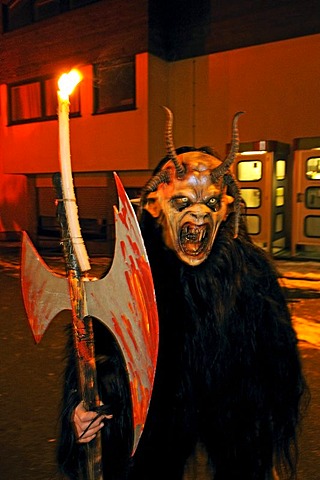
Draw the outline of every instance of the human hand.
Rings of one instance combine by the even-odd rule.
[[[104,424],[103,419],[111,419],[112,415],[101,414],[93,411],[89,411],[85,409],[82,400],[77,406],[74,411],[73,418],[73,422],[75,430],[78,443],[87,443],[96,437],[97,432],[100,431]]]

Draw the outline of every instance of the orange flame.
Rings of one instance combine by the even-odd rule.
[[[62,99],[64,100],[68,100],[69,95],[70,95],[79,82],[82,80],[82,76],[80,72],[76,69],[72,69],[69,73],[66,73],[62,74],[58,81],[59,90],[59,94]]]

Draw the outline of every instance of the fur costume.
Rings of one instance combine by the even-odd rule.
[[[140,223],[153,275],[160,322],[160,340],[158,361],[153,393],[145,428],[134,457],[130,458],[131,436],[130,398],[125,368],[115,339],[99,322],[94,323],[97,367],[102,399],[114,416],[106,422],[102,431],[104,470],[105,480],[271,480],[274,465],[281,479],[295,478],[297,454],[297,430],[306,387],[295,336],[283,291],[279,285],[277,273],[267,254],[252,243],[239,211],[238,190],[228,169],[219,176],[210,176],[220,188],[214,193],[217,204],[212,211],[221,211],[224,195],[227,214],[213,222],[214,240],[200,264],[188,263],[180,258],[187,253],[195,257],[198,247],[190,244],[196,239],[197,246],[205,234],[189,223],[181,227],[180,247],[183,251],[180,257],[165,237],[163,229],[167,227],[162,214],[156,216],[144,205],[159,189],[159,183],[152,180],[142,192]],[[67,370],[59,461],[61,468],[72,479],[78,479],[85,445],[76,443],[70,421],[73,410],[80,400],[76,384],[75,355],[69,353],[69,366]],[[222,162],[208,150],[185,147],[175,152],[180,159],[191,153],[215,157],[214,169]],[[154,177],[168,185],[171,181],[168,175],[161,174],[172,159],[171,152],[159,165]],[[180,210],[197,207],[198,201],[189,207],[181,206]],[[213,203],[210,197],[204,208]],[[182,194],[179,205],[186,200]]]

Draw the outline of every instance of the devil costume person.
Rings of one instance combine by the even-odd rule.
[[[153,275],[160,323],[158,360],[153,392],[146,424],[135,455],[131,458],[132,430],[130,395],[125,367],[115,338],[98,322],[94,323],[97,369],[103,403],[114,418],[105,422],[102,432],[104,479],[112,480],[263,480],[295,478],[297,458],[297,434],[303,402],[307,389],[302,371],[296,336],[283,292],[278,282],[278,275],[267,254],[251,242],[241,214],[242,202],[237,184],[230,168],[239,147],[237,124],[239,114],[234,116],[231,150],[224,162],[208,148],[185,147],[175,150],[172,139],[172,113],[167,109],[168,121],[166,133],[167,157],[162,160],[141,194],[139,220]],[[70,344],[69,363],[66,375],[59,457],[60,469],[71,479],[81,478],[84,445],[77,443],[71,421],[74,409],[81,400],[78,395],[75,357]]]

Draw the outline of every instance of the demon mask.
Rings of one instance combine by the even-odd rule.
[[[163,239],[167,247],[176,252],[181,261],[192,266],[200,265],[209,255],[219,227],[221,223],[226,220],[231,210],[235,211],[235,237],[237,236],[240,211],[240,194],[234,177],[229,169],[238,151],[239,143],[237,124],[238,118],[242,112],[238,112],[234,117],[232,128],[232,141],[230,151],[225,160],[221,161],[208,148],[190,151],[178,154],[175,150],[172,137],[172,112],[166,108],[167,115],[166,139],[167,153],[167,158],[142,190],[140,207],[145,209],[162,225]]]

